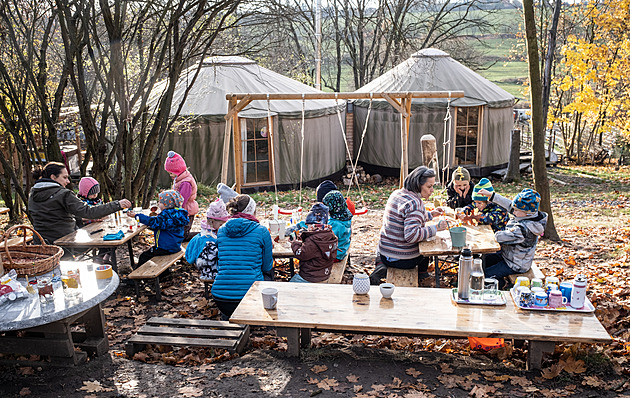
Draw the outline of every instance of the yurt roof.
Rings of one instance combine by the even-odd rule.
[[[196,116],[215,117],[227,114],[228,108],[227,94],[234,93],[316,93],[321,91],[258,65],[255,61],[240,56],[217,56],[203,59],[198,76],[188,94],[185,102],[180,112],[180,116]],[[198,68],[198,64],[183,71],[175,89],[170,116],[174,115]],[[271,100],[270,105],[271,113],[292,117],[300,117],[302,110],[302,100]],[[331,113],[336,111],[336,102],[332,100],[307,100],[304,107],[306,116],[313,117]],[[243,110],[239,112],[239,116],[253,118],[266,117],[268,113],[267,101],[253,101]],[[156,104],[159,98],[167,87],[167,81],[162,81],[156,85],[151,96],[150,104]],[[345,105],[345,101],[339,101],[338,105]]]
[[[421,91],[464,91],[465,97],[456,99],[450,103],[454,106],[475,106],[486,105],[496,108],[508,107],[514,105],[514,97],[509,93],[452,58],[445,52],[438,49],[430,48],[418,51],[409,58],[373,81],[360,88],[355,92],[388,92]],[[446,105],[447,99],[414,99],[413,104],[434,105]]]

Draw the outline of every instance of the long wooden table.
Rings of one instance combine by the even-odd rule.
[[[134,220],[129,217],[123,216],[123,221],[117,230],[125,231],[123,239],[107,241],[102,239],[108,232],[107,222],[97,222],[91,223],[61,238],[55,240],[54,244],[71,250],[77,248],[102,248],[111,250],[112,266],[117,273],[117,267],[116,248],[125,244],[128,246],[131,268],[135,270],[135,262],[133,254],[132,239],[148,227],[143,224],[138,224],[131,233],[127,225]]]
[[[529,340],[528,368],[540,368],[543,352],[552,352],[557,342],[607,343],[612,340],[593,313],[565,313],[519,310],[509,297],[506,306],[459,305],[450,300],[451,289],[416,288],[397,287],[391,299],[384,299],[377,288],[373,287],[368,295],[354,295],[351,285],[266,282],[255,282],[245,296],[230,319],[232,323],[276,327],[279,335],[288,338],[288,355],[298,356],[300,347],[310,345],[310,329],[377,334],[423,335],[452,338],[487,337]],[[277,308],[273,310],[263,309],[261,291],[268,286],[279,290]]]
[[[293,277],[295,272],[294,254],[291,248],[290,243],[286,237],[278,242],[273,241],[272,255],[274,259],[288,259],[290,263],[290,276]]]
[[[460,248],[453,248],[449,230],[440,231],[434,239],[429,241],[423,241],[419,243],[419,250],[422,255],[434,258],[436,287],[440,287],[440,271],[438,256],[457,255],[460,253]],[[489,225],[479,225],[475,226],[469,225],[464,225],[466,229],[466,244],[471,250],[473,254],[477,254],[494,253],[500,250],[500,246],[495,237],[494,233]]]

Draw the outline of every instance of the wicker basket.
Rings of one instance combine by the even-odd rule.
[[[26,239],[27,235],[27,229],[31,230],[39,239],[40,242],[45,242],[39,233],[29,226],[25,225],[18,225],[8,229],[4,234],[3,241],[4,251],[0,251],[0,258],[6,272],[14,268],[19,276],[31,275],[30,276],[45,274],[57,267],[64,252],[62,248],[57,246],[44,244],[40,245],[27,245]],[[13,231],[22,229],[24,238],[20,244],[8,246],[8,242]]]

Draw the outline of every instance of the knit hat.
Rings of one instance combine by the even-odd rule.
[[[226,221],[229,219],[229,215],[226,209],[225,204],[221,199],[217,199],[209,205],[208,209],[206,213],[206,218],[215,220]]]
[[[233,198],[237,196],[239,194],[238,193],[228,186],[222,183],[217,184],[217,191],[219,195],[221,200],[226,204]]]
[[[187,169],[186,164],[183,158],[177,153],[173,151],[169,151],[165,162],[164,167],[167,172],[170,172],[178,175],[182,173]]]
[[[512,207],[523,211],[529,214],[538,212],[538,210],[541,198],[538,192],[531,189],[525,189],[517,195],[513,200]]]
[[[327,206],[321,203],[317,203],[312,206],[310,211],[307,215],[305,221],[306,224],[327,224],[329,216],[329,210]]]
[[[82,177],[79,183],[79,195],[86,198],[90,195],[96,194],[100,193],[100,186],[97,180],[91,177]]]
[[[256,210],[256,204],[254,200],[250,197],[249,198],[249,202],[248,204],[242,212],[243,213],[247,214],[254,215]]]
[[[327,193],[324,197],[322,203],[329,207],[329,211],[330,217],[336,219],[340,221],[347,221],[352,219],[352,214],[348,208],[345,200],[342,193],[338,190],[334,190]]]
[[[333,190],[337,190],[338,189],[336,185],[331,181],[329,180],[325,180],[316,188],[316,192],[317,202],[323,202],[323,198],[327,195],[326,194]]]
[[[181,207],[183,203],[183,198],[179,192],[174,190],[169,190],[159,193],[159,202],[163,204],[168,209]]]
[[[452,181],[470,181],[471,177],[469,171],[465,168],[464,168],[460,166],[453,172],[452,177]]]
[[[494,192],[493,186],[492,185],[489,179],[485,178],[482,178],[479,182],[479,183],[474,186],[472,194],[472,199],[475,201],[487,201],[488,199],[489,198],[485,196],[478,193],[482,189],[484,189],[490,192]]]

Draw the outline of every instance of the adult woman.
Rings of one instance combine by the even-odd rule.
[[[50,162],[42,169],[42,176],[31,189],[29,197],[29,210],[34,228],[48,243],[52,243],[56,240],[72,232],[77,229],[75,218],[98,219],[122,209],[131,207],[130,201],[126,199],[96,206],[90,206],[76,197],[74,193],[65,187],[70,183],[68,171],[63,163]]]
[[[433,192],[433,187],[435,183],[435,172],[431,169],[421,166],[410,173],[404,181],[403,188],[393,192],[388,199],[383,217],[383,223],[380,232],[379,248],[380,260],[370,278],[372,284],[379,284],[382,278],[386,277],[388,267],[407,269],[418,267],[419,277],[427,277],[429,259],[419,253],[418,243],[436,235],[437,231],[444,230],[448,227],[446,221],[441,221],[436,225],[426,226],[426,222],[444,213],[442,209],[437,209],[431,212],[426,211],[422,199],[428,199]]]
[[[265,227],[261,226],[255,216],[256,203],[247,195],[237,195],[228,202],[226,208],[231,217],[217,232],[218,261],[218,272],[211,290],[213,298],[224,318],[230,317],[251,285],[256,281],[262,281],[265,275],[271,276],[273,262],[272,253],[272,240],[269,232]]]

